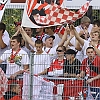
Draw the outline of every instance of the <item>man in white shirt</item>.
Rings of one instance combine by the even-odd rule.
[[[29,62],[29,58],[26,52],[20,48],[21,40],[19,36],[13,36],[11,40],[11,48],[13,49],[7,50],[1,55],[0,59],[0,63],[3,63],[1,62],[6,61],[7,65],[6,74],[7,77],[12,79],[17,77],[18,75],[23,74],[24,70],[26,70],[28,67]]]
[[[34,69],[33,73],[38,75],[42,75],[47,73],[47,70],[50,66],[50,58],[48,54],[46,52],[42,50],[43,46],[43,41],[39,39],[38,38],[35,42],[36,52],[34,54],[34,59],[33,57],[34,61],[33,71]]]
[[[55,36],[55,37],[54,41],[53,46],[59,45],[58,44],[61,40],[61,36],[60,38],[59,33],[54,33],[54,26],[50,26],[52,27],[46,27],[45,29],[45,33],[51,36],[53,36],[51,35]]]
[[[53,39],[54,35],[53,37],[48,35],[46,36],[45,41],[44,51],[48,53],[46,54],[49,54],[50,56],[50,61],[53,62],[51,61],[57,57],[56,49],[58,46],[62,46],[64,43],[67,37],[67,32],[65,31],[63,36],[61,40],[58,45],[57,45],[53,47],[53,43],[54,37]],[[23,37],[26,38],[27,42],[34,48],[35,46],[35,42],[32,41],[32,40],[26,33],[23,29],[23,28],[20,27],[20,31]]]
[[[97,55],[100,55],[100,47],[99,43],[100,37],[100,30],[97,28],[93,28],[93,29],[90,34],[90,37],[91,41],[86,40],[81,38],[74,27],[75,26],[71,26],[71,28],[73,32],[73,33],[80,44],[81,45],[81,49],[83,52],[83,57],[84,55],[83,59],[84,58],[88,57],[86,55],[86,50],[89,46],[93,46],[95,51]]]
[[[91,29],[92,31],[93,25],[91,23],[90,19],[86,16],[84,16],[81,20],[81,24],[80,25],[76,27],[76,30],[79,34],[82,30],[84,35],[85,34],[86,34],[85,30],[86,28],[88,32],[90,35]]]

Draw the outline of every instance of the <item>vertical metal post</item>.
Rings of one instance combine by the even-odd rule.
[[[33,70],[34,58],[34,54],[32,53],[30,53],[30,66],[29,64],[30,73],[29,78],[30,82],[29,95],[29,100],[32,100],[33,90]]]

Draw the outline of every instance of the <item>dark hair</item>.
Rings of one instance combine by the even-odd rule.
[[[39,39],[38,38],[35,42],[35,46],[37,44],[42,44],[43,47],[43,41]]]
[[[28,27],[23,27],[24,31],[25,29],[26,28],[30,28],[33,33],[33,28]]]
[[[60,47],[61,47],[64,52],[66,51],[66,47],[64,46],[58,46],[56,50]]]
[[[68,54],[74,55],[75,58],[77,52],[76,51],[72,49],[68,49],[65,53],[65,55]]]
[[[100,26],[100,20],[95,20],[93,23],[93,24],[98,26],[99,28]]]
[[[6,29],[6,25],[4,23],[0,22],[0,30],[3,30],[3,34]]]
[[[94,52],[94,48],[93,47],[89,47],[85,50],[87,51],[89,49],[93,49]]]
[[[20,45],[21,47],[21,37],[19,36],[14,36],[13,35],[12,40],[16,39],[18,43],[19,41]]]

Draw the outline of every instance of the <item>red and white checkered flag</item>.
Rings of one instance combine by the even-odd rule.
[[[91,2],[88,2],[82,6],[77,12],[72,11],[66,8],[62,8],[57,5],[56,4],[52,5],[51,6],[48,10],[49,10],[47,14],[46,13],[46,17],[45,15],[44,17],[39,15],[37,19],[36,20],[37,23],[40,23],[44,25],[55,25],[63,23],[67,23],[66,22],[68,23],[75,22],[75,21],[83,16],[84,16],[84,15],[87,11],[89,7],[89,3]]]
[[[5,75],[5,74],[1,68],[0,69],[0,99],[7,90],[8,86],[8,80],[6,76]]]

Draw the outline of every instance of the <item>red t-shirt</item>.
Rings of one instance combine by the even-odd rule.
[[[100,75],[100,57],[96,56],[91,63],[91,64],[92,65],[88,64],[88,58],[84,59],[82,62],[81,69],[80,67],[81,71],[85,71],[86,73],[86,67],[88,67],[89,65],[90,73],[89,77],[94,77],[98,75],[99,73]],[[91,84],[90,82],[90,85],[96,87],[100,87],[100,79],[96,79],[98,80],[94,80]],[[92,67],[91,68],[91,66],[92,66]]]
[[[16,95],[16,96],[13,97],[9,100],[22,100],[20,96]],[[5,100],[3,96],[1,99],[0,97],[0,100]]]
[[[60,61],[57,59],[53,61],[48,70],[48,72],[55,70],[53,69],[59,70],[63,69],[64,59]]]

